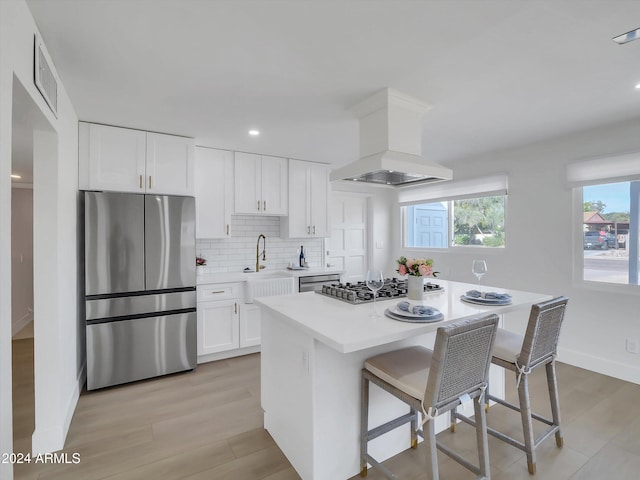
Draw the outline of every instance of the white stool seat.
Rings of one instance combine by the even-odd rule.
[[[522,335],[500,328],[496,331],[496,339],[494,347],[493,357],[501,359],[504,361],[515,364],[517,359],[521,352],[524,338]]]
[[[431,362],[432,350],[418,346],[414,346],[386,353],[370,358],[365,362],[364,367],[373,374],[402,391],[422,401],[425,392],[429,371],[429,366]]]

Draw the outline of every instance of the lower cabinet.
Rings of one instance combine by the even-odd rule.
[[[243,282],[198,285],[197,290],[198,301],[197,306],[197,354],[199,358],[199,362],[234,356],[235,353],[239,354],[252,353],[243,349],[247,347],[258,347],[261,343],[261,309],[256,305],[244,303],[244,286]],[[225,355],[212,355],[226,352]],[[203,359],[202,356],[212,356]]]
[[[198,343],[197,354],[200,356],[239,348],[239,299],[230,299],[228,300],[221,300],[198,303],[197,308],[197,329]]]
[[[251,304],[242,304],[240,311],[240,347],[242,348],[261,344],[261,310],[257,305]]]

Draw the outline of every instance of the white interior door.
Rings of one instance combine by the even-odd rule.
[[[348,282],[363,281],[366,273],[367,257],[367,197],[357,195],[334,192],[331,197],[331,235],[328,243],[329,261],[331,265],[345,270],[344,279]]]

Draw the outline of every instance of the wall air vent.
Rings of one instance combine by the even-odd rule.
[[[57,81],[52,68],[52,63],[41,38],[36,33],[35,37],[34,60],[34,80],[35,84],[53,113],[57,118],[57,102],[58,88]]]

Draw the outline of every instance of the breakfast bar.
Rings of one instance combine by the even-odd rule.
[[[354,305],[313,292],[256,299],[262,310],[261,398],[264,415],[264,425],[303,480],[332,480],[349,478],[359,472],[360,371],[365,359],[381,353],[416,344],[432,347],[437,328],[447,323],[489,313],[496,313],[502,316],[515,312],[526,317],[532,304],[550,299],[552,295],[487,287],[483,288],[510,294],[512,301],[507,305],[478,305],[461,301],[461,295],[477,286],[470,284],[437,280],[444,290],[425,295],[424,303],[441,311],[445,319],[431,323],[412,323],[395,320],[383,315],[386,309],[397,305],[399,299],[377,300],[378,317],[372,317],[373,305],[369,303]],[[369,442],[370,453],[381,461],[409,448],[409,425]],[[370,426],[375,426],[406,410],[403,404],[373,387],[370,394]],[[491,374],[491,389],[493,394],[502,395],[504,388],[502,371],[497,370]],[[435,424],[438,431],[445,428],[446,418]]]

